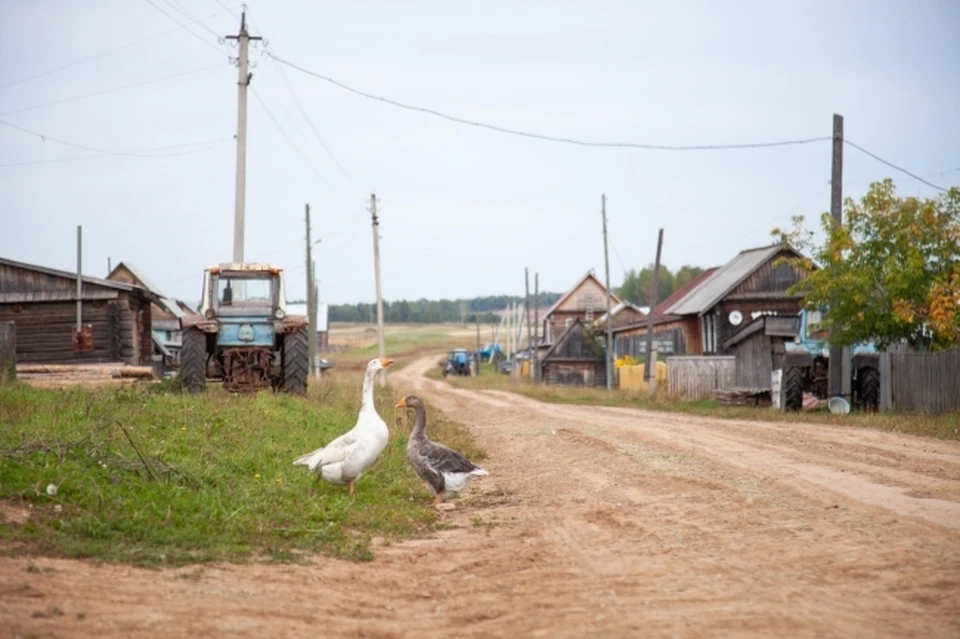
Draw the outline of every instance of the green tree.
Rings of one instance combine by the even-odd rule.
[[[892,179],[872,184],[859,203],[850,198],[845,199],[843,225],[834,225],[829,212],[821,215],[821,224],[827,239],[820,246],[813,243],[813,234],[805,229],[803,216],[794,217],[792,230],[775,229],[771,234],[811,257],[799,260],[800,265],[813,269],[808,277],[791,288],[791,292],[804,292],[806,308],[828,308],[823,327],[835,329],[832,340],[841,346],[873,341],[881,348],[903,341],[920,350],[936,350],[960,344],[960,188],[955,187],[933,199],[903,198],[897,196]]]
[[[625,276],[624,283],[617,291],[617,295],[622,299],[640,306],[648,306],[653,276],[653,263],[638,272],[634,269],[628,270]],[[674,276],[668,267],[661,263],[659,275],[659,293],[658,302],[669,296],[674,291]]]
[[[701,267],[688,265],[684,265],[674,274],[674,291],[678,290],[703,273],[705,269]]]

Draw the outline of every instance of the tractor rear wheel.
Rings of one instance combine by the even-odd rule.
[[[804,368],[800,367],[788,367],[783,370],[783,375],[781,383],[781,392],[783,395],[783,403],[786,411],[801,411],[803,404],[803,395],[806,383],[805,382]]]
[[[855,408],[860,411],[869,412],[874,412],[879,410],[880,388],[880,374],[878,369],[871,366],[866,367],[861,367],[856,370],[856,383]]]
[[[192,393],[204,391],[206,378],[206,364],[207,360],[206,335],[197,328],[188,328],[182,332],[182,342],[180,354],[180,370],[179,374],[181,387]]]
[[[309,351],[307,327],[301,327],[293,332],[285,334],[283,338],[282,367],[282,381],[280,387],[283,392],[291,394],[302,395],[307,395],[309,368]]]

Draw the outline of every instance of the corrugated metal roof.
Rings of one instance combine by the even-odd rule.
[[[768,246],[745,250],[741,252],[729,262],[715,271],[714,273],[668,309],[667,313],[671,315],[688,315],[704,313],[714,306],[728,293],[738,285],[759,267],[778,253],[788,247],[782,243]]]

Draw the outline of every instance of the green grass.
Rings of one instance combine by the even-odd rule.
[[[513,383],[508,375],[497,374],[485,364],[479,377],[449,377],[445,380],[459,388],[509,391],[550,403],[625,407],[729,419],[796,423],[800,422],[866,428],[892,432],[899,432],[946,440],[960,440],[960,413],[933,415],[886,413],[835,415],[824,409],[804,411],[800,414],[782,412],[766,407],[736,407],[720,406],[713,399],[691,400],[680,400],[669,398],[663,392],[651,399],[644,392],[610,391],[600,388],[577,388],[541,385],[534,386],[529,378],[519,378]],[[442,372],[439,366],[428,371],[427,378],[442,379]]]
[[[400,396],[392,387],[376,390],[378,410],[392,430],[389,445],[373,468],[358,481],[356,494],[350,497],[344,488],[318,481],[305,468],[292,466],[293,458],[328,442],[354,425],[360,402],[360,375],[338,370],[313,386],[307,399],[264,392],[253,395],[231,395],[214,386],[202,395],[180,394],[169,385],[100,389],[44,390],[17,383],[0,387],[0,500],[10,506],[30,509],[30,519],[19,527],[0,520],[0,537],[7,552],[97,559],[151,566],[220,561],[297,561],[312,552],[353,560],[371,560],[370,538],[403,539],[434,530],[437,522],[430,495],[407,464],[404,451],[410,426],[392,406]],[[431,410],[431,433],[477,458],[483,457],[465,430]],[[46,491],[50,483],[58,488],[53,496]]]

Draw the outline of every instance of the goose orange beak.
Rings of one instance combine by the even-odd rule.
[[[390,358],[380,358],[380,362],[382,366],[386,367],[392,364],[394,360]]]
[[[395,408],[402,408],[407,406],[406,401],[406,397],[403,398],[402,398],[395,404]]]

